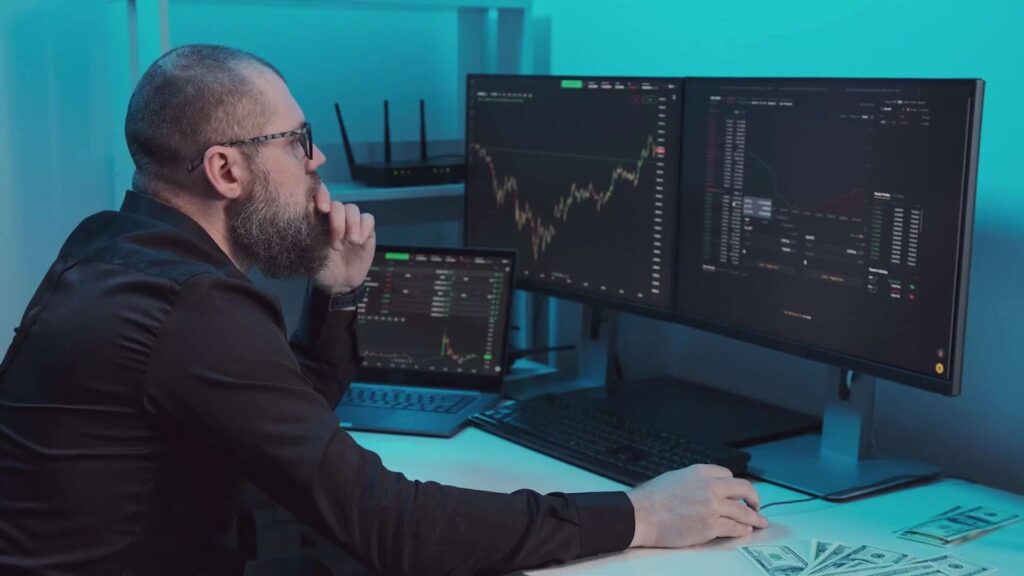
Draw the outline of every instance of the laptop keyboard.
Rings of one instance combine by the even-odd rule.
[[[474,395],[431,391],[422,391],[398,390],[352,385],[342,399],[340,404],[356,407],[368,407],[427,412],[446,413],[456,414],[476,399]]]

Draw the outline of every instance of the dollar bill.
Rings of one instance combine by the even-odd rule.
[[[924,564],[912,563],[887,566],[877,566],[864,570],[857,570],[842,572],[837,572],[833,574],[845,576],[847,575],[856,576],[945,576],[942,571],[929,564]]]
[[[805,570],[804,575],[816,574],[819,568],[830,564],[850,551],[854,547],[838,542],[825,550],[816,559],[814,563]]]
[[[893,566],[865,566],[834,572],[826,572],[823,576],[879,576],[890,573],[890,568],[899,568],[899,573],[908,576],[990,576],[997,573],[997,569],[950,555],[942,555],[931,558],[906,562]]]
[[[766,576],[797,576],[806,568],[807,564],[805,560],[788,546],[759,545],[739,548],[746,558],[760,569]]]
[[[913,542],[920,542],[923,544],[930,544],[934,546],[940,546],[945,547],[952,546],[962,541],[958,540],[951,542],[946,542],[911,532],[906,532],[901,532],[895,536]]]
[[[964,506],[957,505],[950,508],[940,513],[928,518],[926,522],[954,514],[960,510],[964,509]],[[912,528],[899,528],[901,529],[894,530],[892,534],[899,536]]]
[[[940,571],[946,576],[988,576],[997,572],[994,568],[960,558],[952,555],[946,554],[918,561],[922,564],[929,564]]]
[[[946,542],[928,537],[923,535],[919,535],[912,532],[900,532],[897,536],[902,539],[942,547],[951,547],[961,542],[961,540],[950,542]]]
[[[827,559],[823,558],[821,563],[807,573],[814,576],[826,576],[838,572],[870,567],[892,566],[912,559],[911,555],[865,545],[861,545],[851,548],[843,554]]]
[[[905,573],[917,575],[915,571],[935,570],[936,568],[930,564],[922,564],[914,562],[891,565],[882,566],[876,565],[863,565],[853,568],[846,569],[833,572],[825,572],[820,576],[871,576],[880,572],[885,572],[892,568],[913,568],[914,570]]]
[[[809,567],[814,565],[825,553],[828,550],[833,546],[834,542],[823,541],[812,539],[809,557],[808,560]]]
[[[980,506],[962,509],[933,518],[915,526],[900,531],[897,535],[905,539],[941,546],[948,546],[999,528],[1015,523],[1021,519],[1020,515],[1001,512]]]
[[[944,554],[924,559],[915,559],[910,555],[865,545],[851,546],[842,543],[812,539],[807,562],[789,546],[773,546],[767,545],[742,547],[741,552],[767,576],[805,576],[811,574],[815,576],[992,576],[999,571],[995,568],[948,554]]]

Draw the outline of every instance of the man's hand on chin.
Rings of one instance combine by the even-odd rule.
[[[316,209],[322,213],[329,214],[331,233],[331,241],[327,263],[324,268],[315,278],[316,285],[333,294],[348,292],[359,286],[365,278],[372,263],[376,246],[375,221],[372,214],[362,213],[356,205],[332,201],[326,187],[322,185],[315,197]]]

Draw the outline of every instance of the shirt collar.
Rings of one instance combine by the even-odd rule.
[[[177,229],[201,245],[219,261],[221,268],[232,272],[236,275],[248,279],[246,275],[240,270],[203,227],[190,217],[177,209],[155,198],[147,193],[127,189],[120,211],[140,216],[169,225]]]

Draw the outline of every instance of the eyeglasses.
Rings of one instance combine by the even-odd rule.
[[[307,159],[313,160],[313,146],[312,131],[311,127],[308,123],[304,123],[299,129],[265,135],[243,140],[228,142],[217,145],[222,146],[234,146],[242,144],[257,144],[283,138],[294,137],[301,137],[300,143]],[[205,155],[205,150],[203,155],[189,163],[187,170],[192,173],[203,162]]]

